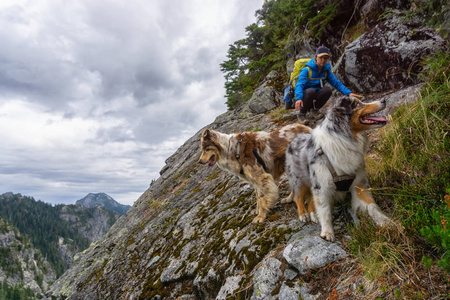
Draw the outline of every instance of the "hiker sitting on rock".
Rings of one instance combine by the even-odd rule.
[[[328,47],[320,46],[316,51],[315,59],[311,59],[300,72],[295,88],[295,109],[300,110],[298,116],[299,122],[306,125],[310,122],[306,118],[306,113],[313,109],[315,119],[319,119],[323,117],[323,115],[317,111],[327,102],[332,93],[331,87],[325,86],[325,82],[328,82],[335,88],[344,95],[361,98],[363,96],[355,94],[340,82],[331,71],[331,67],[327,60],[331,57]]]

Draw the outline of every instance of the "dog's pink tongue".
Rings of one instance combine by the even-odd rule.
[[[389,122],[386,118],[378,116],[373,116],[369,117],[366,117],[365,120],[369,120],[377,122],[384,122],[389,123]]]
[[[212,156],[209,161],[208,165],[209,167],[213,165],[215,163],[215,159],[214,156]]]

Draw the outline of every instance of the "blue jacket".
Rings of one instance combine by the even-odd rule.
[[[311,68],[312,73],[311,76],[311,80],[308,81],[308,70],[306,67],[301,70],[295,89],[295,100],[303,100],[303,94],[305,89],[309,88],[313,88],[316,90],[321,90],[321,84],[319,79],[313,79],[316,78],[321,78],[325,77],[325,69],[328,73],[326,78],[322,81],[327,82],[336,89],[343,94],[348,96],[348,95],[353,92],[340,82],[331,71],[331,66],[329,62],[326,63],[319,75],[318,67],[316,64],[314,58],[305,65]]]

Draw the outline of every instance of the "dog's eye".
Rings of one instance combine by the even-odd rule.
[[[354,108],[362,107],[363,106],[362,102],[358,101],[355,101]]]

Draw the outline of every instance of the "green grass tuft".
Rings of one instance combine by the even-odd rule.
[[[381,131],[381,141],[375,149],[375,160],[368,163],[368,175],[373,186],[383,186],[383,189],[373,189],[374,196],[384,204],[392,207],[396,218],[400,220],[408,236],[412,237],[414,245],[405,239],[392,238],[394,233],[389,231],[381,233],[378,228],[364,223],[360,228],[354,228],[350,230],[353,240],[350,244],[353,253],[358,254],[357,246],[364,250],[365,260],[372,259],[372,265],[367,271],[369,276],[375,278],[385,271],[379,265],[383,260],[387,267],[391,266],[398,271],[408,256],[424,251],[430,256],[434,256],[438,265],[450,273],[450,235],[447,223],[450,218],[450,118],[450,91],[449,72],[450,60],[447,52],[442,52],[426,59],[424,63],[424,70],[421,75],[426,83],[418,100],[412,104],[404,105],[394,113],[390,124]],[[374,253],[368,256],[367,251]],[[424,261],[429,265],[429,259]]]

